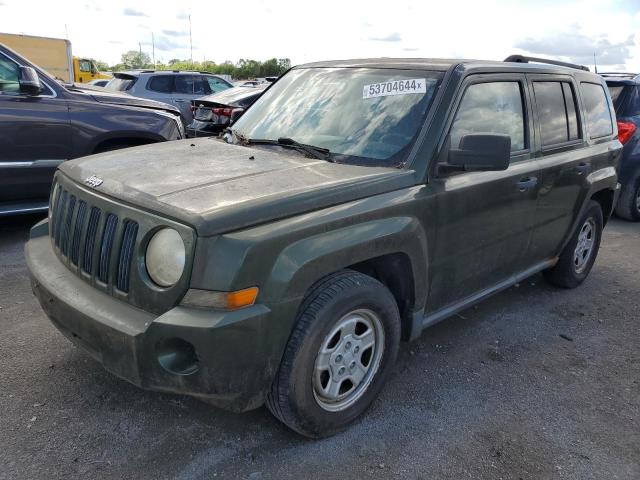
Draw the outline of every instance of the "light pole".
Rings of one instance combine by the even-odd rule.
[[[192,35],[192,31],[191,16],[190,13],[188,17],[189,23],[190,45],[190,58],[191,68],[193,68],[193,52]]]

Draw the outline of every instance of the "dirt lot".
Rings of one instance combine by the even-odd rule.
[[[640,479],[640,226],[614,220],[607,229],[600,256],[588,281],[580,289],[565,291],[551,288],[538,276],[426,331],[418,342],[404,345],[393,378],[369,412],[346,432],[324,441],[309,441],[292,434],[262,409],[241,415],[219,411],[191,398],[144,392],[112,376],[86,354],[74,347],[51,326],[31,293],[22,251],[29,225],[37,219],[33,217],[0,221],[0,479],[103,478],[121,479],[200,478],[297,479],[305,478],[514,479],[564,478],[577,479]]]

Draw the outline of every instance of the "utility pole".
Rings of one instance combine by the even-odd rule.
[[[191,68],[193,68],[193,51],[192,36],[192,32],[191,15],[188,16],[189,24],[190,44],[190,56]]]
[[[154,38],[154,34],[153,32],[151,33],[152,37],[152,56],[154,68],[154,70],[156,69],[155,50],[155,43]]]
[[[594,69],[596,74],[598,73],[597,68],[596,58],[596,54],[594,51],[593,55],[594,61]]]

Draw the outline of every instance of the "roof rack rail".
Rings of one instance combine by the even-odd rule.
[[[522,55],[511,55],[505,58],[504,62],[527,63],[532,62],[548,64],[570,68],[577,69],[585,71],[590,71],[589,68],[583,65],[574,64],[560,61],[547,59],[543,58],[526,56]]]

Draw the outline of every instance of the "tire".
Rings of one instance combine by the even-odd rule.
[[[553,267],[543,272],[545,279],[552,284],[564,288],[574,288],[580,285],[587,277],[592,268],[598,253],[603,231],[603,215],[601,205],[595,201],[590,200],[586,211],[581,218],[576,231],[560,255],[558,263]],[[585,252],[589,245],[590,240],[590,248],[588,253]]]
[[[621,218],[630,221],[636,222],[640,221],[640,171],[638,171],[630,180],[623,185],[621,195],[615,210],[616,215]]]
[[[273,415],[294,431],[311,438],[319,438],[332,435],[342,430],[364,412],[379,393],[391,371],[398,353],[400,338],[400,317],[395,299],[385,286],[373,278],[354,271],[345,270],[329,276],[312,287],[301,305],[295,325],[288,342],[278,371],[266,400],[267,406]],[[373,347],[365,347],[374,338]]]

